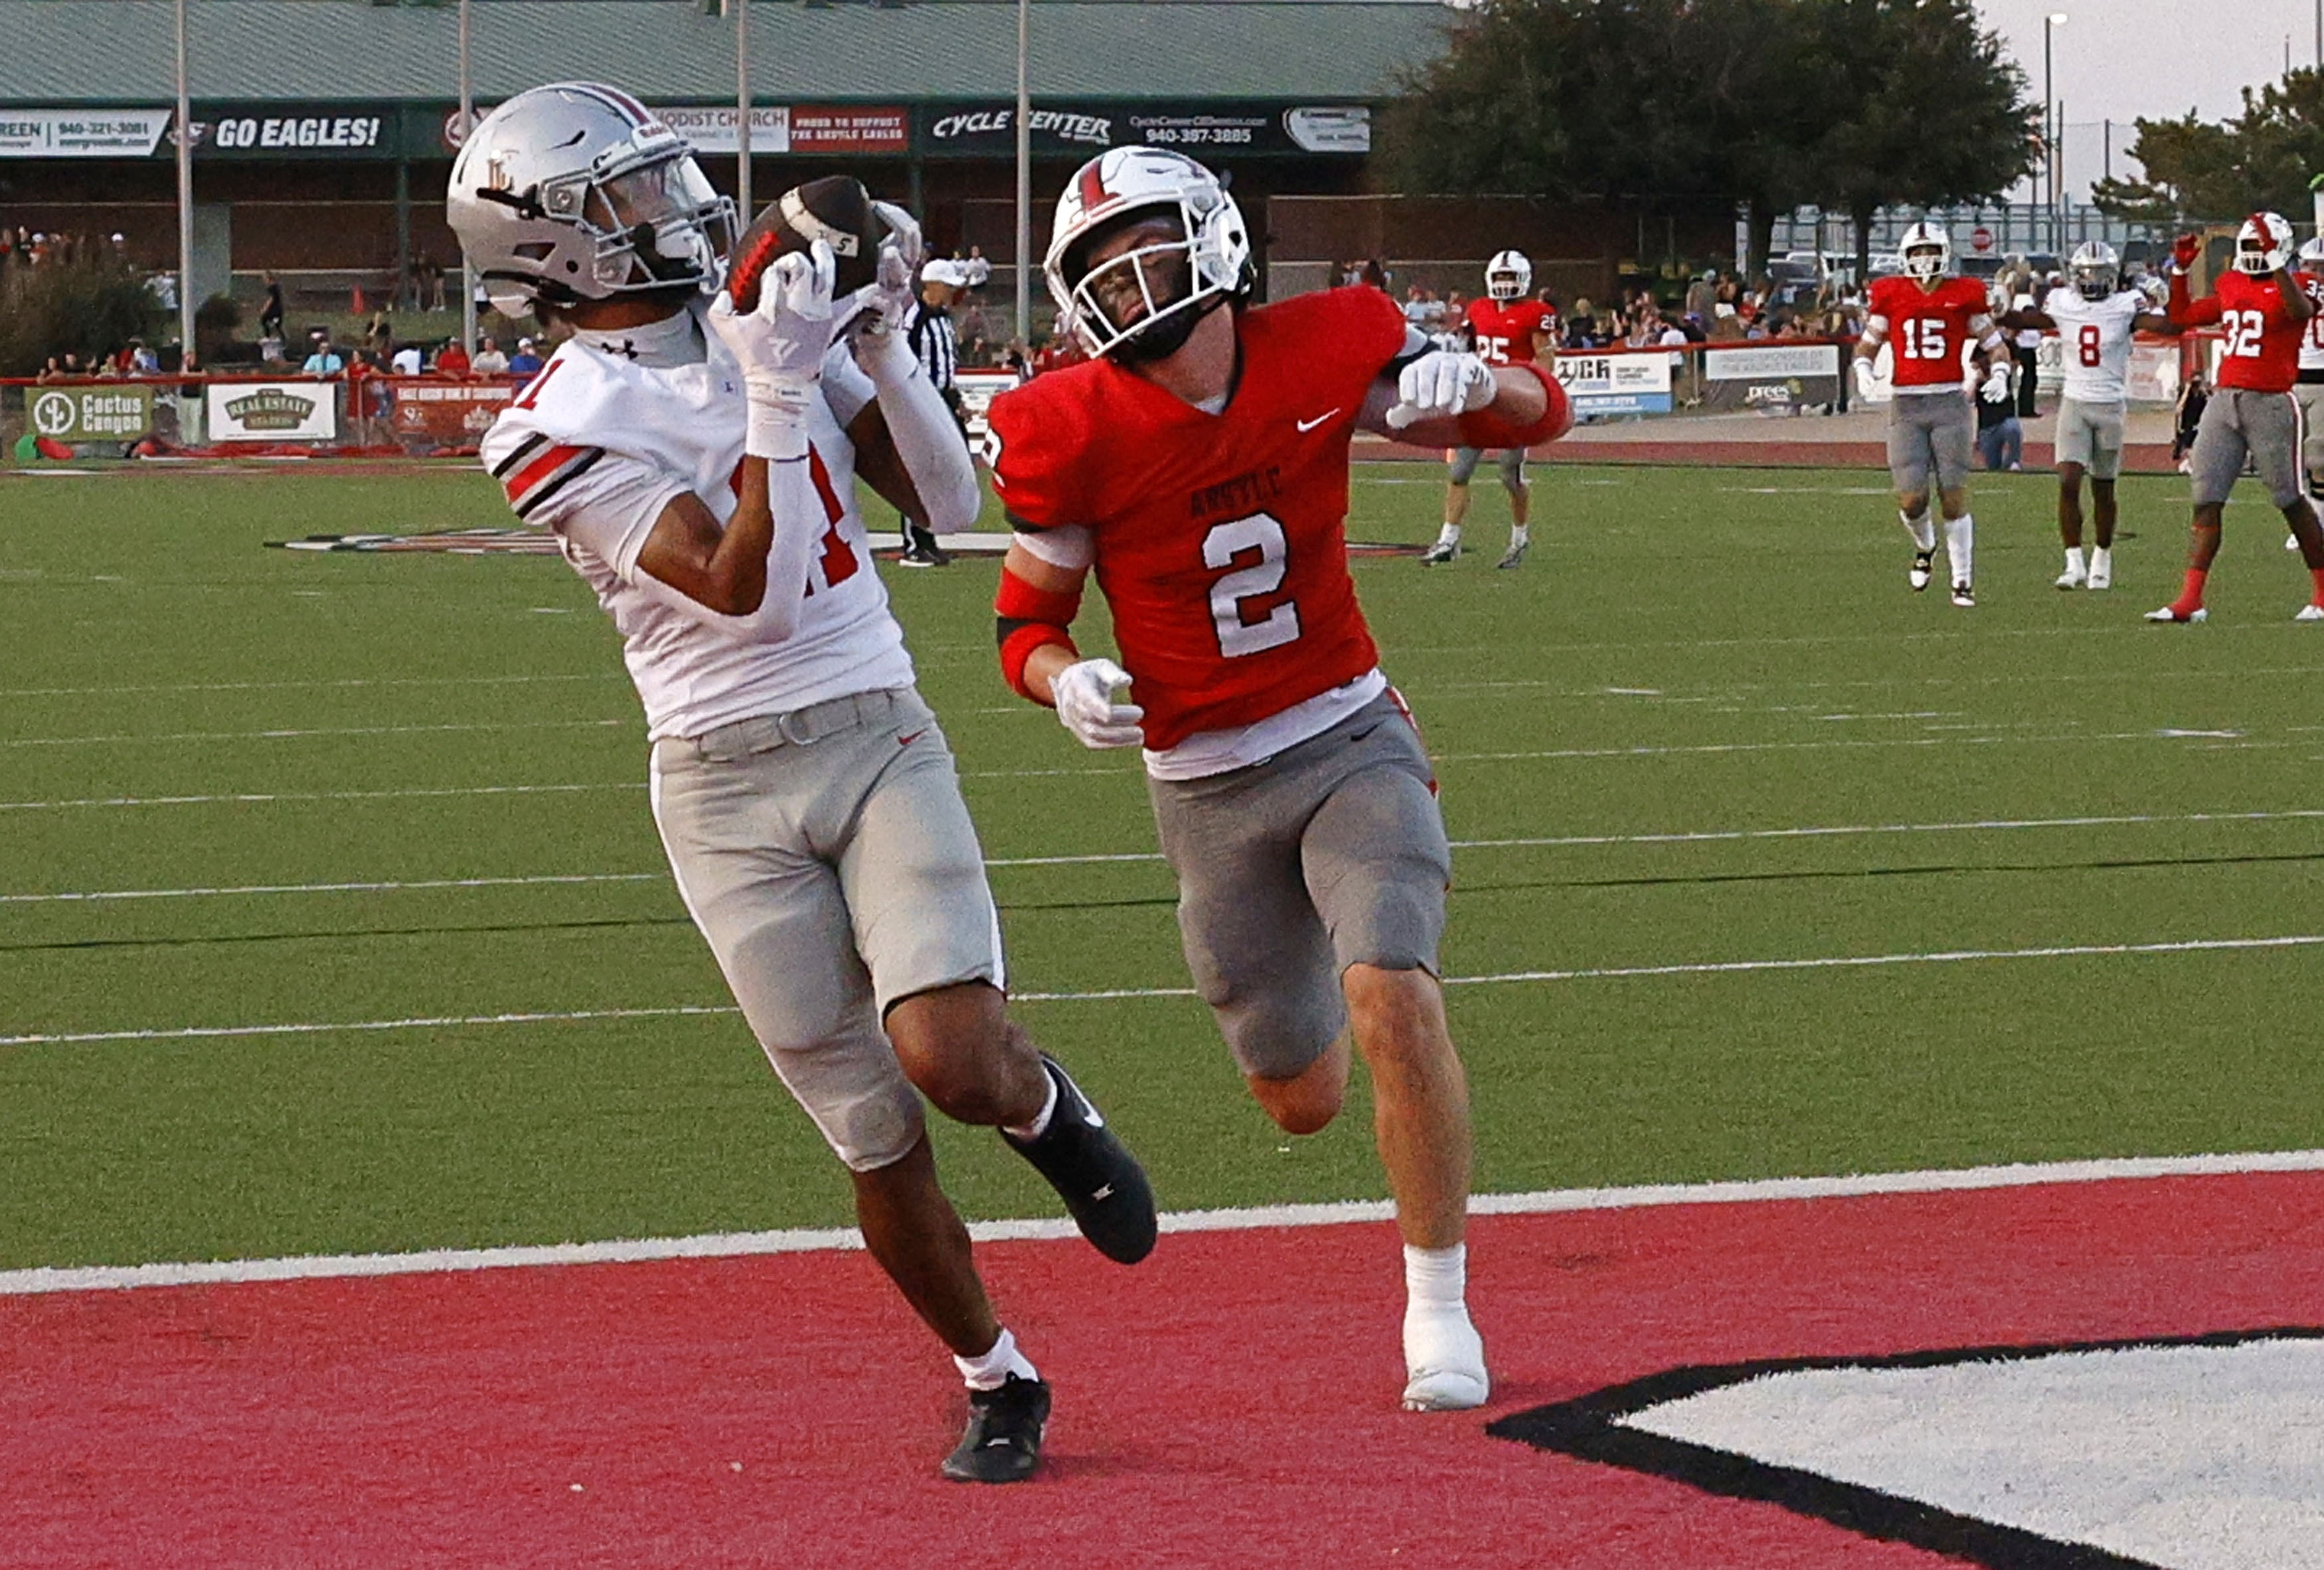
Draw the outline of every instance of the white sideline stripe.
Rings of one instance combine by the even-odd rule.
[[[2014,949],[1978,949],[1512,972],[1444,978],[1443,985],[1459,986],[1855,968],[2014,960],[2163,955],[2294,948],[2324,946],[2324,934],[2243,938],[2193,939],[2155,943],[2061,946]],[[661,1007],[425,1017],[376,1020],[170,1028],[0,1036],[0,1048],[210,1039],[233,1039],[692,1016],[739,1014],[733,1005],[678,1005]],[[1012,993],[1010,1001],[1021,1003],[1171,999],[1197,997],[1191,986]]]
[[[448,686],[467,688],[479,686],[544,683],[599,682],[627,679],[625,672],[614,670],[599,672],[540,674],[467,675],[443,678],[351,679],[168,684],[95,688],[53,688],[0,689],[0,699],[60,697],[115,697],[123,695]]]
[[[493,732],[566,728],[601,728],[620,726],[635,723],[627,717],[545,721],[443,723],[424,725],[297,728],[273,728],[252,731],[10,738],[0,742],[0,747],[22,748],[197,742],[235,742],[325,737],[367,736],[447,733]]]
[[[644,781],[590,784],[543,784],[294,792],[251,792],[0,802],[0,811],[137,808],[220,804],[258,804],[568,793],[604,790],[644,790]]]
[[[1647,834],[1515,837],[1450,841],[1455,850],[1727,843],[1773,840],[2184,824],[2268,822],[2324,819],[2324,808],[2180,814],[2116,815],[1906,824],[1796,827],[1750,830],[1676,831]],[[619,873],[520,875],[452,879],[355,882],[35,893],[0,893],[0,905],[116,901],[183,898],[428,891],[659,881],[664,872]],[[990,869],[1162,862],[1163,854],[1154,852],[987,858]]]
[[[525,1246],[74,1268],[44,1267],[0,1271],[0,1297],[161,1287],[438,1273],[528,1267],[613,1263],[861,1250],[862,1235],[853,1228],[799,1229]],[[1536,1214],[1691,1205],[1724,1205],[1983,1190],[2182,1178],[2324,1170],[2324,1150],[2184,1157],[2109,1159],[1943,1169],[1471,1196],[1467,1211],[1475,1215]],[[1386,1222],[1394,1216],[1391,1202],[1373,1200],[1167,1213],[1159,1220],[1163,1233],[1226,1232]],[[1068,1239],[1077,1235],[1069,1220],[1045,1218],[971,1223],[969,1232],[977,1242]]]

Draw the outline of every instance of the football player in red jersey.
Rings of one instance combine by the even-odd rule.
[[[1489,1392],[1483,1348],[1466,1308],[1464,1224],[1471,1151],[1465,1075],[1448,1030],[1436,970],[1451,859],[1429,761],[1406,711],[1382,675],[1346,559],[1350,441],[1359,427],[1427,445],[1508,448],[1554,439],[1571,421],[1563,392],[1537,363],[1497,367],[1467,352],[1434,348],[1379,290],[1354,285],[1250,307],[1250,244],[1240,213],[1210,171],[1174,152],[1127,146],[1085,163],[1062,195],[1044,272],[1093,357],[995,400],[986,455],[1015,531],[996,605],[1005,677],[1092,748],[1142,744],[1160,838],[1180,884],[1179,920],[1186,959],[1257,1101],[1280,1127],[1300,1134],[1321,1130],[1341,1109],[1353,1048],[1371,1070],[1379,1146],[1406,1248],[1405,1407],[1417,1410],[1475,1408]],[[1067,633],[1093,567],[1110,606],[1122,662],[1081,657]]]
[[[1964,354],[1972,342],[1990,352],[2005,343],[1990,315],[1985,287],[1975,280],[1947,274],[1950,255],[1949,237],[1941,226],[1924,220],[1907,228],[1899,246],[1905,272],[1871,282],[1866,327],[1856,350],[1855,367],[1860,395],[1871,397],[1873,361],[1884,342],[1892,345],[1892,395],[1886,450],[1901,519],[1915,550],[1907,581],[1915,593],[1925,589],[1931,577],[1936,534],[1928,513],[1932,478],[1943,517],[1953,605],[1966,608],[1975,605],[1972,568],[1974,522],[1969,509],[1967,484],[1973,446],[1973,412],[1965,392]]]
[[[2151,622],[2185,623],[2203,621],[2207,575],[2220,544],[2224,504],[2248,457],[2286,520],[2312,577],[2312,597],[2294,619],[2324,622],[2324,533],[2304,493],[2301,473],[2301,414],[2292,394],[2302,337],[2319,305],[2311,291],[2324,288],[2312,275],[2291,272],[2293,237],[2289,222],[2275,213],[2255,213],[2239,229],[2233,269],[2221,276],[2212,296],[2191,300],[2186,272],[2199,253],[2199,237],[2183,235],[2175,245],[2170,279],[2170,319],[2181,328],[2218,324],[2225,330],[2216,386],[2200,422],[2190,464],[2193,511],[2190,559],[2182,592],[2175,601],[2146,614]]]
[[[1490,258],[1486,268],[1487,296],[1470,302],[1462,328],[1476,356],[1493,365],[1548,360],[1554,339],[1554,307],[1531,296],[1532,265],[1521,252],[1506,248]],[[1425,565],[1446,564],[1460,556],[1463,522],[1471,503],[1470,483],[1484,450],[1463,445],[1450,451],[1448,485],[1440,538],[1420,558]],[[1525,476],[1526,449],[1502,448],[1498,465],[1512,507],[1510,544],[1496,566],[1505,569],[1519,567],[1529,547],[1529,488]]]

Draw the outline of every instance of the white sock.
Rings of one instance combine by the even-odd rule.
[[[969,1389],[987,1391],[1000,1388],[1010,1375],[1029,1381],[1039,1378],[1034,1365],[1019,1353],[1011,1333],[1003,1326],[992,1348],[978,1358],[953,1357]]]
[[[1523,525],[1514,525],[1510,534],[1510,550],[1525,548],[1529,542],[1529,532],[1527,527]]]
[[[2080,547],[2069,547],[2064,551],[2066,572],[2077,577],[2087,576],[2083,551]]]
[[[1004,1131],[1022,1143],[1028,1143],[1039,1138],[1048,1125],[1059,1101],[1060,1092],[1056,1078],[1044,1067],[1043,1076],[1047,1091],[1047,1098],[1036,1117],[1024,1125],[1005,1127]]]
[[[2110,569],[2111,550],[2107,547],[2096,547],[2091,550],[2090,561],[2092,570],[2103,571]]]
[[[1951,582],[1955,586],[1972,583],[1973,517],[1966,513],[1958,518],[1946,520],[1945,526],[1947,554],[1950,564]]]
[[[1442,525],[1438,544],[1458,546],[1462,539],[1463,525],[1448,522]]]
[[[1925,510],[1917,515],[1898,513],[1900,522],[1913,540],[1917,550],[1924,554],[1933,552],[1935,546],[1935,532],[1929,514]]]
[[[1465,1243],[1441,1249],[1426,1249],[1407,1244],[1403,1248],[1408,1307],[1415,1310],[1463,1307],[1465,1298]]]

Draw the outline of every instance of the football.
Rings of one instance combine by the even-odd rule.
[[[763,272],[780,255],[806,250],[818,237],[830,245],[835,260],[835,298],[843,298],[876,281],[880,245],[887,238],[887,225],[876,213],[863,184],[849,176],[832,176],[806,182],[783,193],[757,214],[735,246],[729,265],[725,287],[737,311],[756,309]]]

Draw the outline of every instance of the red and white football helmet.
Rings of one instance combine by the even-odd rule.
[[[1920,282],[1932,282],[1944,275],[1950,263],[1950,236],[1941,225],[1925,219],[1910,226],[1898,243],[1904,273]]]
[[[1084,164],[1069,180],[1056,209],[1052,237],[1044,260],[1044,275],[1053,301],[1090,355],[1158,359],[1177,348],[1200,318],[1219,303],[1248,292],[1252,283],[1250,239],[1245,219],[1216,175],[1190,158],[1166,149],[1134,146],[1113,148]],[[1126,222],[1158,214],[1176,218],[1177,236],[1140,245],[1091,271],[1085,260],[1093,246]]]
[[[2283,269],[2292,258],[2295,242],[2292,229],[2286,218],[2273,212],[2257,212],[2246,218],[2237,234],[2234,264],[2236,270],[2251,275],[2264,276]]]
[[[1487,294],[1493,300],[1506,302],[1524,298],[1531,291],[1533,272],[1529,258],[1516,249],[1505,249],[1494,254],[1488,262],[1485,270]]]

